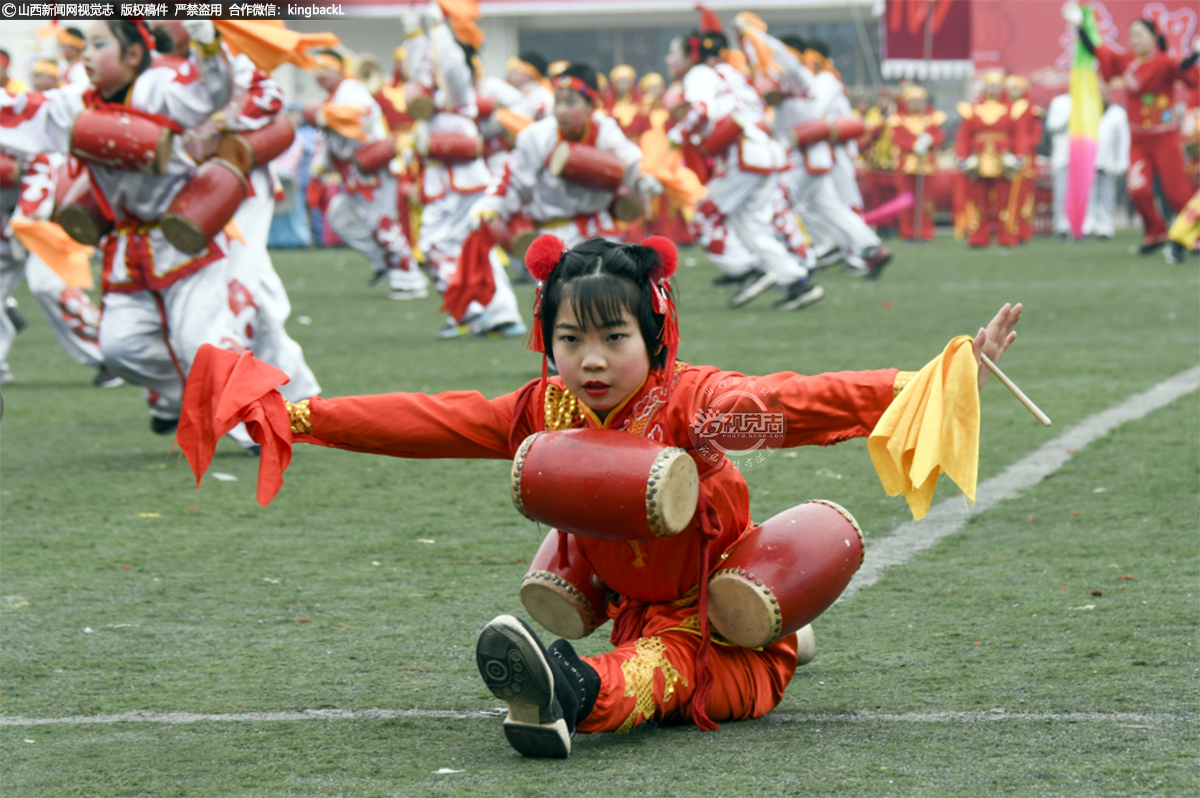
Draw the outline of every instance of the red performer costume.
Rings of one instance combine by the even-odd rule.
[[[1019,75],[1010,75],[1006,80],[1006,89],[1019,136],[1022,140],[1021,150],[1027,154],[1013,179],[1012,190],[1016,196],[1010,194],[1009,205],[1016,220],[1018,242],[1023,243],[1032,237],[1037,173],[1033,155],[1043,135],[1044,119],[1044,109],[1029,102],[1026,96],[1029,88],[1029,79]]]
[[[916,198],[918,176],[925,175],[920,213],[920,232],[915,231],[915,209],[902,211],[898,218],[900,236],[906,240],[933,240],[935,233],[933,218],[935,210],[929,179],[936,171],[936,150],[944,143],[944,133],[941,127],[945,120],[945,114],[937,111],[929,112],[926,107],[927,95],[923,87],[908,84],[903,91],[907,111],[888,118],[887,125],[892,142],[900,155],[896,174],[896,193],[911,192]]]
[[[961,103],[958,110],[962,118],[957,137],[957,154],[969,182],[969,198],[966,206],[968,242],[973,247],[986,247],[990,242],[993,219],[996,227],[996,238],[999,246],[1015,246],[1018,242],[1016,220],[1010,212],[1011,178],[1019,169],[1024,143],[1011,107],[1002,101],[1003,72],[991,69],[984,77],[984,96],[973,104]]]
[[[1189,201],[1193,191],[1186,174],[1178,117],[1173,106],[1174,83],[1178,80],[1191,87],[1195,87],[1200,80],[1195,54],[1180,61],[1167,55],[1165,41],[1151,20],[1138,20],[1131,23],[1129,30],[1132,52],[1117,52],[1103,43],[1092,42],[1080,28],[1081,41],[1097,56],[1102,78],[1107,81],[1121,75],[1124,81],[1127,95],[1126,107],[1131,132],[1130,165],[1127,174],[1127,190],[1144,224],[1143,253],[1151,252],[1167,241],[1167,228],[1155,204],[1154,182],[1157,177],[1168,203],[1176,213]],[[1071,19],[1070,4],[1064,8],[1064,15]]]

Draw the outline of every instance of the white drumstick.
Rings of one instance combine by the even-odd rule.
[[[981,353],[982,362],[1042,424],[1047,427],[1051,425],[1051,419],[986,355]]]

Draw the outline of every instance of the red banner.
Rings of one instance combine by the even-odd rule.
[[[978,71],[998,66],[1009,72],[1028,76],[1032,82],[1035,101],[1044,102],[1051,96],[1066,90],[1076,45],[1076,31],[1061,17],[1061,3],[1056,0],[974,0],[971,21],[971,57]],[[1194,0],[1090,0],[1086,3],[1095,11],[1100,33],[1107,45],[1123,53],[1128,47],[1128,27],[1136,18],[1152,18],[1166,39],[1169,53],[1178,59],[1186,56],[1200,31],[1200,5]]]
[[[885,59],[923,60],[925,56],[926,27],[931,14],[932,37],[931,58],[937,60],[966,60],[971,58],[971,36],[972,3],[961,0],[886,0],[883,46]]]

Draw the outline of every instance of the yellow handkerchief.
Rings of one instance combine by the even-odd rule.
[[[893,496],[903,492],[915,519],[922,519],[929,510],[939,474],[945,472],[974,504],[977,484],[980,414],[978,387],[978,367],[973,354],[971,336],[959,336],[952,340],[941,354],[929,363],[908,383],[894,400],[869,437],[868,450],[885,490]]]

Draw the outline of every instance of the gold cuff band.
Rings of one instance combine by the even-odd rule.
[[[306,399],[294,404],[285,399],[285,405],[288,411],[291,425],[291,431],[294,435],[297,434],[313,435],[313,427],[311,419],[309,403],[310,400]]]
[[[910,382],[917,376],[918,372],[908,371],[899,371],[894,379],[893,386],[893,398],[899,395],[906,385]]]

